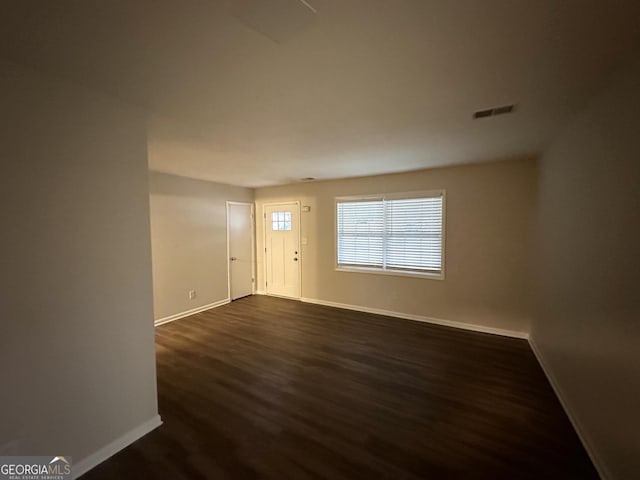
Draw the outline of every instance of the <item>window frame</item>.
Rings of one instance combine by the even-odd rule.
[[[338,196],[334,197],[334,270],[340,272],[383,275],[438,280],[445,280],[446,240],[446,191],[442,189],[431,190],[394,193],[367,195],[358,195]],[[338,264],[338,204],[342,202],[385,200],[400,200],[404,199],[438,197],[442,197],[441,253],[441,268],[439,272],[427,271],[414,271],[398,269],[386,269],[375,267],[346,266]]]

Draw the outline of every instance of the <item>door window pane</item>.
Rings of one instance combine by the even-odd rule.
[[[272,212],[272,231],[291,231],[291,212]]]

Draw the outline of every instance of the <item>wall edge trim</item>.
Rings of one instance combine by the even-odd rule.
[[[221,306],[230,303],[230,299],[228,298],[222,300],[198,307],[172,315],[162,318],[154,320],[154,326],[158,326],[167,323],[198,313]]]
[[[563,392],[556,378],[551,371],[545,361],[541,351],[538,347],[533,337],[530,336],[528,340],[530,347],[536,358],[569,420],[589,457],[602,480],[607,480],[611,478],[606,467],[596,452],[591,442],[587,440],[586,431],[582,424],[571,407],[566,395]]]
[[[522,332],[479,325],[419,315],[405,313],[361,306],[328,301],[324,300],[302,297],[299,301],[332,307],[358,311],[409,320],[472,331],[528,340],[529,336],[528,332]]]
[[[160,415],[157,414],[150,419],[127,432],[123,435],[109,443],[93,453],[84,458],[72,466],[73,479],[78,478],[108,459],[134,442],[152,431],[163,424]]]

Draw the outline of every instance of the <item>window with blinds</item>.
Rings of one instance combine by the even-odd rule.
[[[336,199],[337,229],[337,267],[343,269],[364,269],[383,272],[402,272],[410,274],[423,274],[431,276],[441,276],[443,271],[443,257],[444,193],[439,191],[419,194],[385,196],[380,198],[344,197]]]

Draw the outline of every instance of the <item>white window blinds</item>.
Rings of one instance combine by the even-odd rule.
[[[338,264],[374,267],[382,267],[384,263],[384,238],[385,234],[384,205],[382,201],[364,201],[360,202],[338,202]]]
[[[442,273],[443,215],[443,193],[436,194],[409,198],[394,198],[364,199],[350,198],[337,200],[337,259],[338,267],[348,268],[353,267],[370,268],[391,271],[399,271],[423,273]]]

